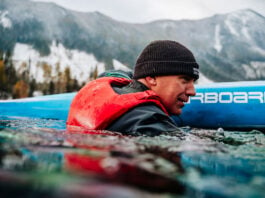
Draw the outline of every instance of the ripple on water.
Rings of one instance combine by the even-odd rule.
[[[222,129],[214,130],[183,128],[174,133],[165,133],[156,137],[140,136],[124,136],[118,133],[103,131],[82,131],[75,133],[69,133],[65,128],[65,122],[61,120],[20,118],[14,117],[1,117],[0,122],[0,188],[10,193],[12,191],[19,193],[23,188],[38,195],[47,193],[53,197],[60,197],[58,193],[64,194],[79,195],[81,191],[87,195],[100,196],[90,186],[99,185],[98,189],[103,189],[107,192],[106,197],[113,195],[120,197],[127,193],[128,197],[135,193],[139,196],[162,197],[177,195],[184,197],[262,197],[265,192],[264,188],[265,180],[265,135],[258,131],[227,131]],[[17,184],[17,188],[12,187],[13,182]],[[42,189],[50,189],[44,193]],[[9,178],[3,182],[3,178]],[[116,190],[111,191],[111,187]]]

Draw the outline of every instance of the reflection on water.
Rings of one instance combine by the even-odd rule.
[[[13,118],[0,117],[0,191],[1,197],[20,197],[23,192],[23,197],[165,197],[264,197],[265,189],[265,135],[259,131],[241,132],[237,131],[209,130],[182,128],[183,132],[169,133],[154,137],[140,136],[136,137],[124,136],[120,134],[106,131],[82,131],[74,133],[70,133],[65,130],[65,122],[61,120]]]

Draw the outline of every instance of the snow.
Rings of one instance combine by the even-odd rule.
[[[99,74],[105,71],[105,64],[101,62],[97,61],[93,54],[89,54],[85,52],[77,50],[71,50],[67,49],[60,43],[52,42],[50,47],[51,53],[47,56],[43,56],[30,45],[19,43],[16,44],[14,50],[13,59],[16,70],[20,73],[24,72],[29,70],[29,74],[31,78],[35,78],[36,82],[48,82],[51,80],[58,80],[59,72],[63,73],[66,68],[69,67],[71,71],[71,77],[76,79],[80,84],[89,80],[89,75],[95,70],[96,66]],[[124,65],[116,59],[113,59],[113,65],[115,70],[131,71],[131,69]],[[197,84],[204,84],[210,83],[214,82],[210,80],[201,73]],[[51,69],[46,69],[46,73],[44,70],[45,65]]]
[[[228,15],[226,20],[225,23],[231,33],[236,36],[242,36],[247,40],[252,41],[252,37],[249,32],[250,24],[253,25],[252,23],[253,19],[253,13],[251,12],[243,12],[245,13],[239,12],[235,12]]]
[[[239,35],[236,28],[235,28],[233,24],[236,24],[236,21],[234,17],[230,15],[228,15],[227,20],[226,18],[225,23],[231,33],[236,36],[240,36]]]
[[[222,50],[222,47],[220,35],[220,25],[217,25],[215,28],[215,42],[214,47],[218,53],[219,52]]]
[[[260,78],[265,75],[265,62],[253,61],[252,62],[251,60],[250,65],[244,64],[242,64],[243,69],[245,70],[246,76],[250,79]]]
[[[260,54],[265,57],[265,50],[257,46],[254,45],[254,43],[251,47],[252,50]]]
[[[243,34],[244,36],[247,40],[251,41],[252,39],[248,31],[248,30],[249,29],[244,26],[241,31],[242,32],[242,36]]]
[[[165,30],[172,28],[174,28],[176,26],[175,21],[164,21],[159,24],[161,28],[163,28]]]
[[[58,79],[59,72],[64,73],[65,69],[69,66],[71,73],[71,77],[76,79],[81,84],[88,81],[91,73],[97,68],[98,74],[99,74],[105,71],[105,64],[97,60],[93,54],[89,54],[83,51],[66,49],[61,43],[56,44],[55,40],[51,45],[50,48],[51,53],[47,56],[41,56],[39,52],[30,45],[19,43],[15,45],[13,58],[15,67],[19,74],[29,70],[29,75],[32,79],[35,78],[37,82],[45,82]],[[117,60],[113,59],[113,65],[116,70],[130,71],[132,70]]]
[[[129,71],[133,71],[131,69],[121,63],[117,60],[113,59],[113,65],[115,70]]]
[[[33,97],[43,96],[42,95],[44,94],[40,91],[34,91],[33,93]]]
[[[58,78],[58,72],[64,72],[67,67],[69,67],[71,71],[71,77],[77,79],[79,83],[88,82],[90,74],[95,70],[97,66],[98,73],[105,72],[105,64],[101,62],[97,61],[93,54],[89,54],[85,52],[77,50],[71,50],[67,49],[60,43],[52,42],[50,47],[51,53],[47,56],[41,56],[39,52],[32,48],[32,46],[20,43],[18,43],[15,45],[13,58],[15,65],[17,71],[21,73],[29,69],[31,78],[35,78],[37,82],[43,82]],[[50,68],[50,72],[46,69],[46,73],[44,70],[44,64]]]
[[[0,11],[0,25],[1,25],[5,28],[11,28],[12,27],[12,23],[10,19],[7,17],[8,13],[8,11]]]
[[[204,75],[200,72],[200,74],[199,78],[197,82],[198,85],[209,84],[207,83],[211,83],[215,82],[209,79]]]

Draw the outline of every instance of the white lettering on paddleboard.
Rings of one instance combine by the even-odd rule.
[[[189,103],[192,101],[197,101],[201,103],[247,103],[251,102],[260,103],[265,103],[265,92],[203,92],[205,93],[200,92],[195,95],[197,96],[190,97],[189,101],[187,102]]]

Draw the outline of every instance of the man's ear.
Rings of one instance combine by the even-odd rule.
[[[148,85],[151,86],[156,86],[157,84],[156,77],[152,77],[148,76],[146,77],[145,78],[145,79]]]

